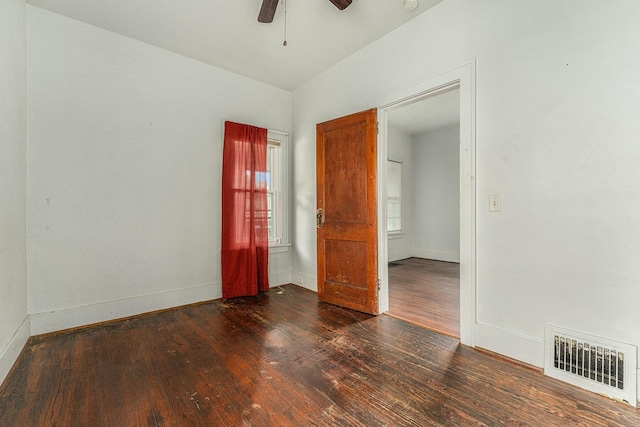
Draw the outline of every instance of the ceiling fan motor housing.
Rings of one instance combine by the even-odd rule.
[[[338,9],[343,10],[349,6],[352,2],[352,0],[330,0]]]

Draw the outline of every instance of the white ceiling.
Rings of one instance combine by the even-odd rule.
[[[353,53],[437,4],[443,0],[419,0],[419,6],[411,12],[404,9],[404,0],[355,0],[347,9],[340,11],[328,0],[288,0],[286,17],[287,47],[283,46],[284,34],[284,6],[281,0],[273,23],[263,24],[256,22],[262,0],[28,0],[29,3],[143,42],[288,90],[293,90]]]
[[[402,131],[410,135],[415,135],[454,125],[460,123],[460,98],[459,89],[455,89],[432,96],[424,98],[390,111],[387,114],[387,122],[388,126]]]

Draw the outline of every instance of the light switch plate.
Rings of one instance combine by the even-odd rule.
[[[501,196],[500,194],[490,194],[489,197],[489,211],[492,212],[500,212],[502,211],[502,207]]]

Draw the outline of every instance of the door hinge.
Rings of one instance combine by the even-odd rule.
[[[377,287],[377,288],[378,293],[381,289],[381,282],[380,278],[378,278],[376,279]]]
[[[379,122],[376,122],[376,134],[379,134]]]

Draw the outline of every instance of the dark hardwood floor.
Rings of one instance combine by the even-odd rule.
[[[447,262],[415,258],[409,258],[393,263],[395,265],[389,268],[389,310],[386,314],[427,328],[454,337],[459,337],[460,331],[460,295],[459,264]]]
[[[215,301],[61,333],[31,338],[17,363],[0,390],[0,426],[436,426],[640,426],[640,411],[543,376],[538,370],[526,368],[458,344],[457,340],[387,316],[371,316],[319,302],[315,293],[290,285],[255,297]]]

